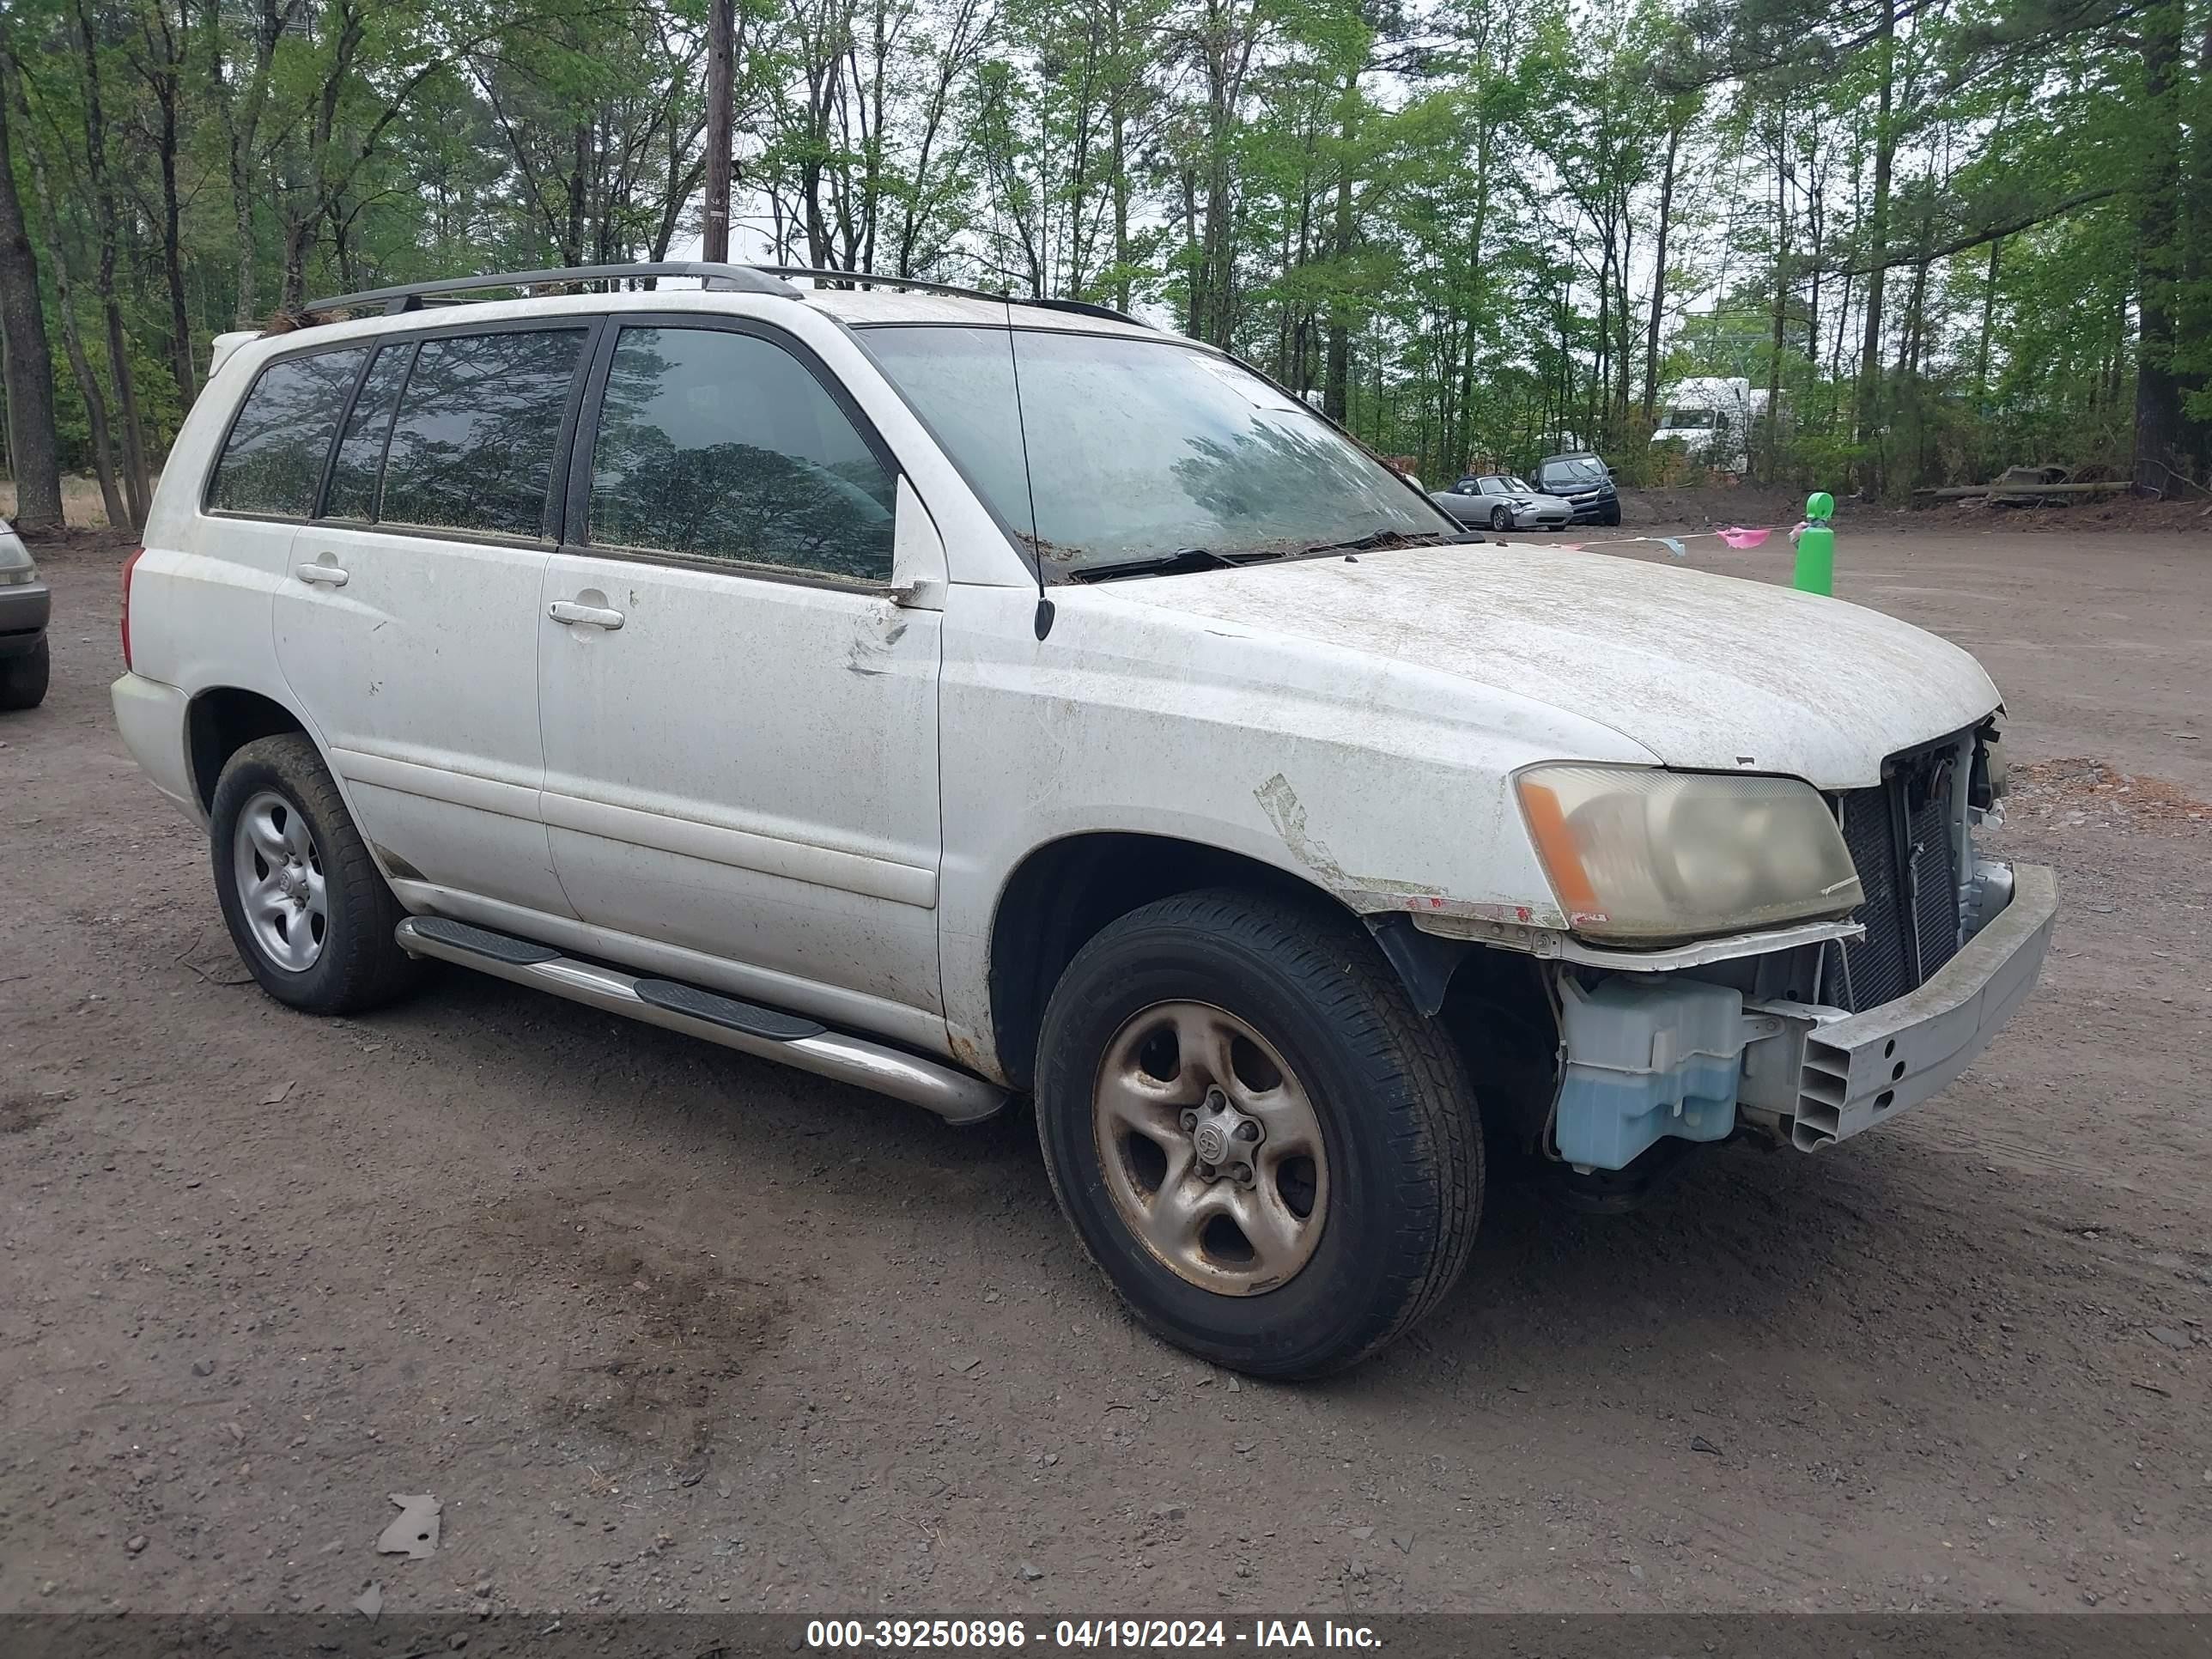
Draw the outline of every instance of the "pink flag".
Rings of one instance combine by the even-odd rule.
[[[1741,550],[1758,547],[1766,540],[1771,533],[1771,527],[1747,528],[1732,527],[1719,529],[1716,533],[1729,548]]]

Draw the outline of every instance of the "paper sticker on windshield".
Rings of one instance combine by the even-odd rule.
[[[1297,399],[1232,362],[1199,352],[1191,355],[1202,368],[1232,388],[1257,409],[1290,410],[1300,408]]]

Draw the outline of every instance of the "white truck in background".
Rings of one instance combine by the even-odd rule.
[[[1740,474],[1748,469],[1751,435],[1769,406],[1770,393],[1742,377],[1692,376],[1674,383],[1669,389],[1650,440],[1651,445],[1672,444],[1679,447],[1691,461],[1721,471]]]

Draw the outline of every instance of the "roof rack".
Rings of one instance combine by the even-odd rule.
[[[1153,325],[1115,307],[1079,300],[1024,296],[916,278],[813,267],[754,265],[702,261],[663,261],[605,264],[478,275],[388,287],[310,301],[300,308],[306,314],[380,307],[392,314],[418,310],[428,301],[468,293],[516,288],[651,277],[699,278],[704,286],[793,298],[803,293],[783,278],[798,277],[861,289],[888,288],[939,294],[1089,316],[1146,329]]]
[[[1153,326],[1123,311],[1098,303],[1078,300],[1025,296],[939,282],[874,273],[800,266],[765,265],[752,268],[769,276],[784,278],[799,276],[860,289],[881,287],[933,293],[1090,316],[1148,329]]]
[[[474,291],[606,280],[648,277],[689,277],[701,279],[706,286],[796,298],[801,292],[769,271],[751,266],[706,261],[661,261],[593,265],[481,275],[394,286],[310,301],[301,308],[309,313],[343,309],[369,309],[381,305],[389,314],[418,310],[427,299]]]

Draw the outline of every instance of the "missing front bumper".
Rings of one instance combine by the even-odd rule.
[[[1724,974],[1736,959],[1710,963],[1691,953],[1660,971],[1611,973],[1585,989],[1571,965],[1557,969],[1561,1022],[1560,1082],[1547,1135],[1553,1155],[1579,1170],[1626,1169],[1662,1141],[1724,1139],[1743,1127],[1810,1152],[1862,1132],[1936,1094],[1964,1071],[2037,982],[2057,913],[2057,879],[2047,867],[1985,866],[1969,911],[1988,918],[1948,962],[1917,990],[1863,1012],[1755,996],[1704,975]]]
[[[1784,1030],[1748,1049],[1738,1100],[1743,1108],[1788,1115],[1790,1142],[1801,1151],[1815,1151],[1862,1132],[1938,1093],[1964,1071],[2036,984],[2055,922],[2058,902],[2055,874],[2045,866],[2015,865],[2011,898],[1926,984],[1900,998],[1855,1015],[1790,1003],[1748,1004],[1746,1012],[1779,1017]]]

